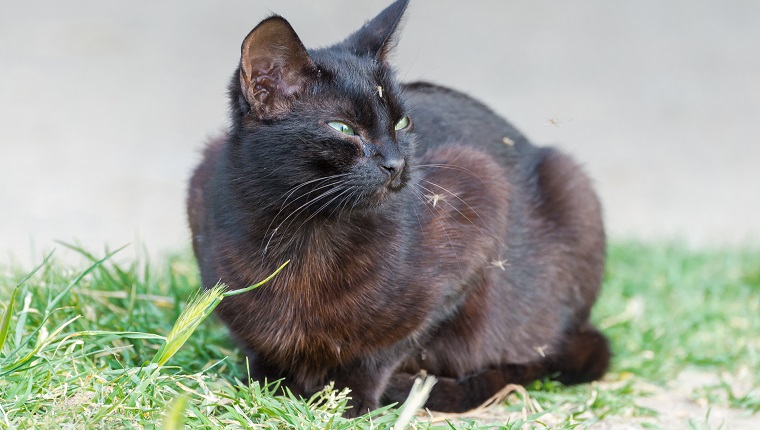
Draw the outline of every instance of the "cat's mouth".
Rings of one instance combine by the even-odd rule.
[[[389,172],[388,175],[389,175],[380,191],[384,194],[393,193],[399,192],[405,188],[409,179],[408,170],[405,162],[400,165],[398,170],[393,172]]]
[[[389,179],[378,186],[365,188],[365,192],[357,194],[355,201],[354,208],[376,209],[385,205],[395,199],[393,198],[406,188],[408,181],[401,177]]]
[[[355,203],[354,207],[376,208],[385,204],[400,192],[406,188],[410,179],[409,169],[405,160],[401,159],[401,161],[393,163],[383,162],[379,162],[369,170],[372,176],[371,178],[366,178],[364,184],[359,187],[364,191],[355,194]]]
[[[396,177],[389,180],[386,187],[388,191],[394,192],[398,192],[402,190],[407,185],[408,179],[404,176],[408,176],[403,173],[403,172]]]
[[[388,160],[384,160],[380,165],[381,171],[382,169],[387,176],[385,187],[388,191],[397,192],[403,189],[408,181],[408,170],[406,161],[404,157],[399,157]]]
[[[376,206],[380,205],[391,199],[400,192],[405,189],[409,180],[409,176],[406,167],[397,174],[392,175],[379,187],[375,191],[370,197],[371,205]]]

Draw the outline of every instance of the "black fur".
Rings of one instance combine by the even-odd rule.
[[[427,403],[431,409],[458,412],[475,406],[509,383],[525,384],[538,378],[552,377],[569,384],[599,379],[608,367],[609,351],[605,338],[587,322],[601,282],[605,246],[599,203],[585,175],[571,159],[555,149],[535,147],[511,125],[478,102],[459,92],[427,83],[399,84],[388,60],[407,1],[399,0],[339,45],[307,51],[287,21],[277,15],[261,22],[244,40],[240,65],[230,84],[231,127],[227,135],[210,144],[189,185],[188,212],[204,287],[213,286],[219,279],[237,289],[262,279],[287,259],[293,263],[265,287],[223,300],[217,313],[249,353],[253,378],[281,378],[293,392],[306,395],[322,388],[329,380],[352,390],[351,416],[378,407],[381,399],[403,402],[415,373],[424,370],[440,378]],[[343,134],[329,125],[336,120],[351,126],[356,135]]]

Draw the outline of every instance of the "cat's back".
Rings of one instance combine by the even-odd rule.
[[[411,116],[417,136],[417,154],[421,155],[440,146],[455,144],[465,144],[485,151],[504,162],[508,163],[521,152],[529,151],[534,148],[525,137],[507,121],[482,103],[465,94],[449,88],[423,82],[417,82],[404,85],[404,94],[411,112]]]
[[[192,233],[192,246],[202,269],[207,267],[207,249],[209,244],[208,207],[208,201],[207,188],[213,179],[223,148],[227,136],[221,136],[210,141],[203,151],[201,161],[194,170],[190,180],[186,203],[188,218]],[[212,285],[215,281],[208,284],[204,278],[204,286]]]

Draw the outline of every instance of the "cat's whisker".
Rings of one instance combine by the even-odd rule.
[[[346,194],[351,188],[344,189],[337,195],[333,197],[325,203],[304,220],[294,231],[299,231],[307,223],[333,202],[338,199],[342,196]],[[341,189],[337,187],[335,189],[325,193],[318,198],[313,201],[315,201],[333,194],[333,191],[337,192]],[[295,219],[295,218],[284,228],[290,232],[290,226]]]
[[[290,214],[284,219],[282,223],[283,223],[292,217],[291,221],[285,226],[285,229],[289,229],[293,222],[297,219],[297,215],[301,213],[305,212],[308,207],[316,203],[322,199],[330,196],[342,190],[341,186],[340,188],[341,183],[340,182],[336,184],[331,184],[332,188],[329,189],[323,192],[318,196],[308,201],[303,205]]]
[[[401,80],[402,82],[406,81],[406,78],[408,74],[411,70],[420,54],[420,50],[418,48],[418,51],[413,60],[410,64],[407,70],[404,74]]]
[[[438,187],[464,204],[478,218],[489,234],[495,238],[502,247],[507,247],[505,245],[497,233],[492,230],[492,229],[473,207],[460,197],[446,188],[433,182],[423,178],[419,178],[423,181],[433,186]],[[447,204],[464,218],[471,222],[473,221],[452,204],[444,199],[439,200]],[[420,184],[417,185],[427,190],[432,194],[436,194],[429,190]],[[471,223],[477,227],[475,222]]]
[[[310,206],[317,202],[321,199],[339,191],[338,184],[339,186],[340,182],[336,182],[334,183],[326,184],[318,188],[323,189],[327,188],[327,190],[323,191],[318,195],[316,197],[310,198],[300,206],[288,214],[278,225],[274,230],[277,231],[283,226],[283,224],[289,220],[294,219],[299,214],[306,210]],[[290,225],[290,223],[285,226],[286,230]]]
[[[470,221],[471,225],[478,229],[481,234],[494,238],[501,247],[506,248],[506,246],[500,237],[495,233],[491,227],[486,224],[484,220],[480,217],[474,209],[470,208],[484,225],[480,226],[464,214],[450,202],[445,199],[449,195],[456,197],[461,201],[467,205],[463,200],[454,194],[448,193],[446,195],[442,195],[435,193],[430,189],[420,184],[416,184],[417,187],[427,192],[429,194],[423,196],[425,202],[430,206],[435,208],[441,208],[436,204],[439,202],[447,204],[452,209],[458,213],[464,218]],[[438,212],[448,217],[454,219],[451,213],[445,210],[441,209]]]
[[[332,210],[328,216],[328,218],[333,216],[336,212],[340,213],[345,207],[346,209],[347,204],[355,193],[357,186],[353,185],[348,188],[349,192],[347,195],[344,195],[342,201]]]
[[[346,206],[345,206],[347,213],[349,216],[352,214],[358,203],[358,198],[361,194],[361,188],[357,187],[346,199]]]
[[[295,191],[305,186],[313,183],[317,183],[327,181],[333,177],[320,177],[300,184],[293,187],[284,193],[284,198],[276,215],[272,219],[265,232],[265,238],[268,233],[271,227],[275,220],[277,220],[284,209],[292,204],[292,202],[288,203],[288,201]]]
[[[272,240],[283,225],[289,220],[292,220],[285,226],[285,230],[288,229],[297,215],[306,210],[310,206],[321,199],[341,190],[339,186],[343,181],[338,181],[321,186],[320,189],[328,187],[333,187],[323,192],[315,198],[308,200],[295,210],[289,214],[277,225],[269,236],[269,238],[264,248],[263,252],[265,255],[268,250]]]
[[[462,269],[461,264],[458,253],[449,233],[447,228],[444,226],[443,231],[446,235],[453,254],[456,260],[458,268],[460,273],[460,277],[464,280],[464,273]],[[446,218],[447,213],[440,208],[431,205],[430,208],[435,211],[442,215],[441,220],[446,223],[451,230],[456,231],[456,230]],[[425,196],[417,190],[411,189],[423,203],[426,201]],[[419,187],[422,187],[418,184],[415,184]]]
[[[292,195],[299,189],[307,185],[317,182],[325,181],[342,177],[349,175],[346,173],[342,174],[332,175],[330,176],[318,178],[302,183],[292,188],[287,192],[285,193],[285,197],[281,206],[281,210],[290,204],[286,204]]]
[[[437,168],[450,169],[460,171],[469,174],[474,177],[480,181],[484,184],[488,183],[471,170],[460,166],[448,164],[443,164],[429,163],[427,164],[418,164],[414,166],[414,169],[421,168]]]
[[[416,205],[411,205],[412,208],[415,214],[422,236],[426,238],[425,230],[422,224],[422,223],[419,212],[417,209]],[[412,192],[415,193],[416,189],[415,191],[412,187]]]
[[[319,214],[322,210],[328,206],[337,199],[346,194],[351,188],[345,189],[331,199],[325,203],[318,209],[315,211],[300,224],[296,229],[296,231],[300,230],[305,224]]]
[[[266,178],[271,176],[278,172],[278,171],[284,167],[284,165],[279,165],[268,173],[263,176],[262,177],[262,178]]]
[[[326,188],[328,188],[338,186],[344,182],[341,180],[334,180],[334,181],[322,184],[318,187],[314,188],[303,194],[299,197],[305,197],[307,200],[315,193]]]
[[[432,67],[421,73],[417,75],[418,76],[410,81],[412,81],[416,82],[420,81],[424,81],[426,76],[441,69],[443,67],[439,66],[435,66],[437,67]]]
[[[449,221],[451,215],[441,208],[431,205],[426,195],[419,190],[425,188],[416,183],[417,190],[412,190],[417,197],[424,204],[422,205],[429,208],[440,216],[439,219],[445,223],[448,228],[444,226],[443,231],[448,241],[455,258],[457,259],[457,264],[459,267],[460,275],[462,272],[462,268],[459,262],[459,255],[449,234],[449,230],[456,232],[456,228]]]
[[[340,174],[308,181],[293,188],[292,191],[288,192],[286,197],[277,213],[270,222],[265,232],[264,237],[268,235],[273,224],[279,217],[282,212],[296,200],[294,200],[287,204],[286,203],[288,199],[298,189],[306,185],[313,183],[317,183],[345,176],[347,174]],[[328,187],[338,185],[341,181],[337,180],[326,184],[323,184],[316,188],[309,191],[306,195],[307,197],[311,193]],[[263,251],[263,255],[266,255],[268,247],[269,240]]]

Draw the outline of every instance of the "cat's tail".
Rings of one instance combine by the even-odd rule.
[[[533,381],[548,377],[568,385],[588,382],[601,378],[609,367],[610,353],[608,341],[598,330],[589,324],[567,338],[562,352],[548,357],[543,361],[527,364],[504,364],[493,366],[463,378],[438,377],[425,406],[430,410],[446,412],[462,412],[478,407],[503,388],[510,384],[525,385]],[[405,401],[416,375],[397,373],[392,377],[384,396],[387,403]]]

